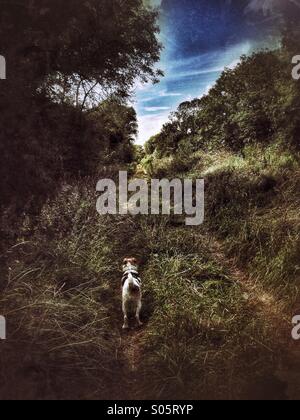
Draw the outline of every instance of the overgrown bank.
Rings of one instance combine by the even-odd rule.
[[[254,288],[243,281],[216,246],[216,239],[209,225],[193,229],[174,225],[173,219],[157,217],[122,217],[102,218],[96,213],[94,193],[85,185],[64,187],[60,196],[44,207],[33,235],[10,249],[6,255],[9,273],[1,299],[1,311],[7,317],[10,339],[1,346],[1,398],[103,398],[120,399],[134,396],[141,399],[172,398],[257,398],[261,397],[286,398],[285,384],[275,375],[285,351],[285,338],[281,331],[289,326],[282,317],[282,301],[276,301],[276,296],[267,285],[261,284]],[[145,292],[143,317],[146,322],[143,332],[129,340],[121,333],[120,262],[127,253],[140,257]],[[126,346],[130,343],[139,357],[138,375],[133,374],[129,366]],[[268,299],[272,299],[273,312],[270,313]],[[274,322],[279,326],[274,331]]]
[[[136,115],[124,102],[140,68],[144,69],[144,78],[156,79],[157,74],[151,67],[158,59],[160,45],[155,41],[157,13],[144,10],[141,0],[133,0],[131,9],[120,0],[97,2],[91,0],[75,10],[69,21],[69,34],[64,18],[59,22],[57,35],[62,42],[62,55],[49,63],[51,71],[65,71],[58,83],[66,88],[62,98],[53,97],[53,82],[44,68],[38,79],[46,87],[41,91],[32,88],[38,69],[33,66],[24,98],[19,96],[20,114],[16,116],[14,103],[10,102],[2,119],[9,132],[3,132],[3,145],[10,143],[2,157],[9,181],[0,186],[8,203],[1,213],[1,282],[0,313],[7,318],[8,340],[0,344],[0,399],[95,399],[222,398],[226,399],[255,398],[284,399],[291,396],[289,375],[300,367],[286,362],[290,344],[291,315],[299,299],[299,126],[299,86],[291,80],[287,64],[294,49],[293,37],[285,37],[282,48],[273,52],[262,52],[246,58],[233,70],[226,70],[209,94],[190,103],[183,103],[159,135],[151,139],[146,146],[146,155],[139,169],[143,176],[206,178],[206,223],[197,229],[185,227],[171,217],[101,217],[96,213],[95,176],[115,177],[116,170],[141,157],[133,147],[133,136],[136,132]],[[124,256],[130,254],[140,258],[144,289],[144,330],[126,336],[121,331],[120,264]],[[95,18],[92,6],[97,3],[109,17],[113,5],[119,13],[114,15],[124,36],[111,52],[104,32],[96,25],[107,46],[107,61],[93,51],[93,33],[76,47],[88,55],[89,61],[78,62],[78,54],[66,61],[63,52],[69,50],[68,42],[71,35],[77,40],[77,27],[90,34],[90,24],[80,16]],[[69,79],[70,73],[86,63],[96,81],[118,87],[118,95],[100,103],[85,110],[74,104],[74,89],[81,89],[87,81]],[[26,55],[21,68],[31,68],[33,51],[26,49],[33,41],[30,36],[17,40]],[[19,199],[12,204],[11,186],[18,164],[21,168],[15,192]],[[43,180],[51,175],[55,191],[48,195]],[[27,125],[22,124],[29,102],[34,106]],[[35,11],[24,8],[25,18],[37,22]],[[38,116],[38,130],[32,131],[33,117]],[[133,26],[123,25],[124,16],[130,17]],[[6,11],[12,19],[16,16],[13,6]],[[15,98],[7,87],[4,98]],[[144,44],[140,44],[140,24],[143,30]],[[40,199],[35,207],[33,188]],[[6,124],[7,119],[16,121],[16,127]],[[134,35],[140,51],[133,42],[126,43]],[[4,42],[14,51],[8,35]],[[98,68],[105,61],[110,68]],[[15,153],[21,143],[25,150]],[[75,127],[73,117],[81,124]],[[44,159],[36,165],[39,155]],[[283,368],[288,371],[283,380]],[[133,173],[135,162],[129,166]],[[84,6],[89,13],[81,13]]]

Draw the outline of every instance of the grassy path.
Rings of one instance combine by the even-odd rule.
[[[292,327],[291,322],[291,317],[287,313],[284,306],[283,301],[279,301],[270,291],[266,292],[261,286],[259,282],[254,279],[238,268],[234,259],[227,259],[220,243],[214,240],[213,247],[215,257],[221,262],[223,266],[229,269],[233,279],[240,284],[246,295],[257,311],[261,313],[265,320],[272,328],[274,334],[273,339],[277,344],[277,350],[282,352],[281,360],[276,369],[276,376],[286,385],[286,397],[292,400],[299,399],[300,393],[300,349],[297,342],[292,341],[290,332]]]
[[[288,356],[284,355],[289,341],[290,322],[276,298],[262,289],[258,283],[237,267],[235,261],[227,259],[220,243],[211,237],[208,233],[194,232],[181,227],[169,227],[164,229],[164,236],[160,238],[161,232],[159,228],[155,234],[155,228],[150,232],[148,226],[141,223],[146,232],[145,238],[151,235],[153,249],[142,269],[146,298],[144,302],[144,311],[149,314],[148,300],[151,295],[152,315],[142,330],[132,330],[128,333],[121,333],[119,352],[123,362],[122,381],[124,385],[123,394],[130,398],[163,398],[174,397],[197,398],[208,397],[203,388],[205,383],[211,386],[211,381],[223,382],[222,374],[228,375],[225,381],[227,385],[221,384],[220,388],[228,386],[228,391],[221,390],[219,396],[226,398],[238,398],[237,388],[240,380],[244,388],[242,396],[246,398],[259,398],[260,393],[267,398],[283,399],[295,397],[298,385],[283,371]],[[134,243],[128,246],[135,256],[141,253],[141,246],[134,250]],[[198,381],[198,373],[202,372],[204,382]],[[224,374],[222,363],[228,364]],[[231,360],[223,361],[231,353]],[[153,384],[148,382],[152,374]],[[192,359],[192,364],[186,358]],[[243,366],[246,362],[250,366]]]
[[[140,372],[139,370],[143,351],[141,342],[144,336],[144,331],[140,330],[132,330],[129,332],[124,332],[120,339],[120,351],[122,356],[123,364],[123,372],[124,377],[123,382],[126,386],[125,394],[127,395],[128,399],[132,399],[134,400],[143,398],[140,392],[140,388],[139,384],[140,378]]]
[[[251,398],[296,399],[299,395],[299,353],[290,337],[290,321],[280,301],[271,292],[263,289],[261,284],[238,267],[234,260],[227,260],[223,247],[206,228],[192,229],[176,224],[168,217],[119,217],[100,219],[94,215],[93,197],[84,198],[77,194],[78,205],[74,206],[74,195],[70,192],[70,203],[69,229],[61,235],[60,224],[54,231],[52,220],[61,221],[62,214],[60,206],[46,209],[46,218],[51,221],[50,231],[53,235],[51,241],[44,221],[42,225],[46,232],[40,233],[29,242],[10,251],[8,261],[12,280],[1,296],[1,311],[8,317],[10,338],[0,352],[2,389],[1,398],[19,397],[82,399],[226,399]],[[133,255],[140,259],[144,293],[143,328],[125,333],[121,330],[122,322],[120,280],[119,271],[124,254]]]

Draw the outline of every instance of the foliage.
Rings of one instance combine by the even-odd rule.
[[[209,149],[224,148],[243,154],[246,146],[256,144],[267,145],[279,141],[291,148],[299,148],[299,103],[300,97],[299,84],[292,79],[291,51],[295,49],[285,37],[282,48],[275,51],[263,51],[256,53],[249,57],[243,56],[237,66],[233,69],[226,69],[208,94],[199,99],[181,104],[176,112],[172,114],[168,123],[164,125],[161,133],[150,139],[146,147],[147,152],[161,157],[171,155],[182,147],[188,144],[192,152],[202,149]]]
[[[126,105],[126,100],[130,94],[137,78],[155,82],[161,73],[153,68],[159,57],[161,47],[156,37],[158,32],[157,11],[144,5],[142,0],[86,0],[65,0],[62,9],[60,0],[23,0],[16,2],[1,1],[0,32],[0,52],[6,58],[8,79],[1,82],[0,101],[0,191],[2,208],[11,206],[13,213],[32,212],[38,213],[41,205],[47,197],[55,194],[63,181],[89,175],[96,175],[98,170],[108,162],[128,163],[134,156],[133,139],[136,132],[136,116],[134,110]]]
[[[20,237],[17,243],[6,251],[7,269],[2,278],[1,312],[9,318],[10,334],[18,340],[9,340],[0,348],[1,380],[0,394],[2,399],[117,399],[224,398],[252,397],[250,384],[269,376],[279,357],[273,354],[279,344],[263,314],[245,294],[243,289],[215,253],[207,235],[201,229],[193,230],[173,226],[170,217],[101,217],[95,212],[94,195],[89,183],[79,182],[74,185],[65,185],[55,199],[44,205],[40,215],[31,228],[23,226],[24,237]],[[134,353],[139,368],[137,377],[128,368],[126,358],[130,338],[121,333],[120,263],[126,254],[136,255],[140,259],[144,293],[143,318],[146,324],[145,329],[134,336],[133,346],[140,346]],[[140,333],[142,342],[137,343]]]

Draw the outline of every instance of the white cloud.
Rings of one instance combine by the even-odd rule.
[[[204,96],[208,95],[211,89],[213,88],[214,84],[210,84],[206,86],[205,90],[200,93],[199,97],[202,98]]]
[[[151,112],[166,111],[171,109],[170,107],[166,107],[160,106],[162,107],[146,107],[143,109],[147,112]]]
[[[150,82],[145,83],[138,79],[135,84],[134,89],[134,91],[139,92],[146,92],[150,90],[152,88],[153,84]]]
[[[160,7],[162,3],[162,0],[151,0],[151,4],[152,2],[153,6],[158,7]]]
[[[174,73],[174,74],[169,76],[169,79],[177,79],[182,78],[195,76],[204,75],[221,72],[224,70],[224,67],[215,67],[217,68],[213,68],[204,70],[200,70],[190,71],[179,73]]]
[[[169,112],[161,114],[156,114],[138,117],[139,131],[138,142],[136,143],[140,144],[144,144],[151,137],[159,133],[163,125],[167,122],[169,117]]]
[[[253,46],[249,40],[230,46],[225,49],[216,50],[209,53],[202,54],[184,59],[177,60],[170,63],[170,69],[168,73],[167,72],[168,79],[177,79],[186,77],[199,76],[203,75],[203,76],[221,72],[227,67],[231,68],[232,65],[236,65],[236,60],[242,56],[240,55],[246,55],[250,53]]]
[[[193,95],[190,94],[186,96],[185,101],[186,102],[191,102],[193,99],[194,98]]]
[[[160,7],[162,3],[162,0],[143,0],[144,2],[144,4],[149,5],[155,7]]]
[[[174,92],[160,91],[159,94],[160,97],[175,97],[182,96],[182,94],[180,93]]]
[[[228,69],[233,70],[239,65],[241,61],[240,59],[237,59],[235,60],[227,66]]]
[[[253,12],[257,13],[262,11],[266,16],[269,12],[273,13],[274,12],[280,0],[251,0],[248,5],[246,9],[246,13]]]
[[[283,11],[286,6],[289,2],[294,4],[300,7],[300,1],[298,0],[250,0],[248,5],[245,10],[246,13],[252,12],[257,13],[262,12],[265,16]]]
[[[182,93],[172,92],[168,92],[165,90],[158,92],[156,96],[152,96],[147,98],[141,99],[140,102],[143,103],[150,102],[159,98],[179,97],[182,96]]]

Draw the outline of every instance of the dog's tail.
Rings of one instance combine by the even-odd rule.
[[[130,273],[128,277],[128,282],[129,290],[132,292],[138,292],[139,290],[139,288],[136,283],[135,280],[134,276]]]

